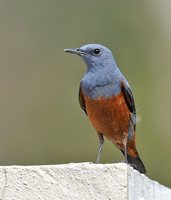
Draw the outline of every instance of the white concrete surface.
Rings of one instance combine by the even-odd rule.
[[[127,200],[125,199],[134,200],[160,200],[171,199],[171,190],[150,179],[136,171],[124,163],[112,164],[72,163],[71,164],[67,164],[43,166],[4,166],[0,167],[0,200]]]

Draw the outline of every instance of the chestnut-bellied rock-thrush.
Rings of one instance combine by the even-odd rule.
[[[136,121],[136,112],[134,100],[130,87],[127,80],[122,74],[116,64],[112,54],[110,50],[102,45],[96,44],[88,44],[79,48],[71,49],[66,49],[63,51],[70,53],[78,55],[84,60],[87,66],[87,71],[83,77],[80,83],[79,94],[79,102],[81,107],[84,111],[88,117],[93,126],[96,130],[98,135],[99,141],[98,155],[97,156],[96,162],[99,163],[103,145],[104,141],[104,136],[108,139],[119,148],[125,157],[125,161],[131,165],[141,173],[145,173],[146,171],[144,166],[140,158],[136,149],[135,141]]]

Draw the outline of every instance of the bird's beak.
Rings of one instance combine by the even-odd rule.
[[[73,48],[75,49],[64,49],[64,53],[65,52],[78,55],[81,56],[87,53],[82,50],[78,48]]]

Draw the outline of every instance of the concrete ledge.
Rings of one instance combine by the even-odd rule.
[[[108,164],[74,163],[72,164],[53,165],[45,166],[14,166],[0,167],[0,199],[5,200],[127,200],[125,199],[134,200],[153,200],[151,199],[160,200],[171,199],[171,189],[165,187],[134,170],[128,165],[123,163],[113,164]]]

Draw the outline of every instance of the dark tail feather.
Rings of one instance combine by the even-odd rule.
[[[136,148],[135,151],[136,157],[131,156],[127,154],[127,160],[130,165],[135,169],[139,171],[141,173],[145,174],[146,172],[145,166],[144,165],[139,156],[137,150],[136,152]],[[124,152],[122,149],[121,151],[125,157]]]
[[[128,155],[127,154],[127,159],[129,164],[135,169],[139,171],[141,173],[145,174],[146,172],[145,166],[144,165],[141,160],[139,156],[134,158],[135,157],[132,157]]]

